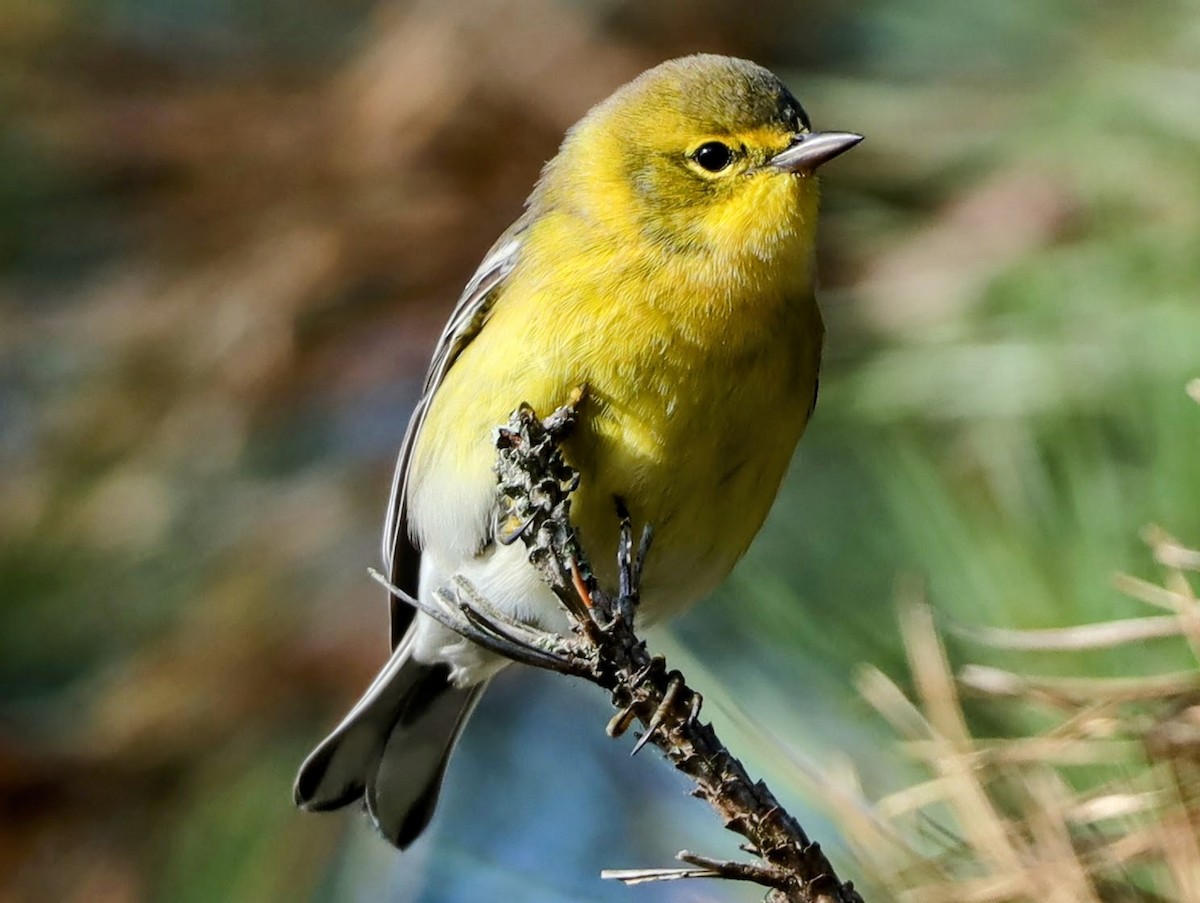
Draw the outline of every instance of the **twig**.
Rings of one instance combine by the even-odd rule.
[[[1184,630],[1177,616],[1165,615],[1112,621],[1061,628],[1017,629],[953,625],[951,629],[959,636],[993,648],[1029,651],[1071,651],[1110,648],[1151,639],[1178,638]]]
[[[647,742],[659,748],[676,768],[694,780],[693,795],[711,804],[728,828],[744,837],[761,862],[737,863],[680,853],[693,868],[608,871],[605,875],[628,883],[695,877],[713,877],[752,881],[772,888],[767,899],[779,903],[863,903],[851,882],[841,882],[825,855],[761,781],[753,781],[708,725],[699,721],[700,695],[687,686],[681,674],[668,670],[662,657],[652,655],[633,629],[642,565],[651,541],[647,530],[635,550],[629,516],[617,500],[622,529],[618,553],[620,591],[613,597],[600,588],[570,522],[570,497],[580,477],[564,460],[557,447],[574,426],[583,391],[578,389],[568,404],[541,421],[528,406],[522,406],[497,434],[500,523],[520,525],[516,535],[528,548],[530,560],[572,619],[573,638],[538,632],[507,617],[461,584],[439,594],[437,605],[411,602],[476,643],[526,664],[579,676],[609,691],[618,713],[607,726],[611,736],[619,736],[635,719],[647,727],[634,752]]]
[[[606,869],[601,872],[601,878],[617,880],[630,885],[688,878],[714,878],[745,881],[775,888],[787,877],[771,866],[715,859],[682,850],[675,858],[691,865],[691,868]]]
[[[964,686],[987,695],[1003,697],[1038,695],[1083,704],[1099,701],[1122,702],[1157,699],[1166,696],[1179,696],[1200,691],[1200,674],[1194,671],[1181,671],[1134,677],[1108,678],[1041,676],[1023,675],[993,667],[977,665],[970,665],[962,667],[958,679]]]

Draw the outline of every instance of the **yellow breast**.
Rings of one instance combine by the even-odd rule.
[[[657,537],[645,574],[644,611],[652,618],[669,614],[708,591],[729,572],[759,529],[771,505],[814,400],[822,332],[821,321],[812,296],[808,236],[783,237],[798,244],[790,268],[752,255],[721,261],[701,253],[664,256],[653,249],[597,236],[591,245],[569,216],[546,216],[539,223],[488,322],[455,363],[436,393],[416,448],[409,503],[418,543],[446,555],[473,555],[488,538],[495,505],[492,432],[522,400],[543,415],[564,402],[574,385],[589,388],[580,426],[564,450],[583,477],[572,512],[586,549],[602,580],[613,580],[617,530],[614,497],[624,500],[638,526],[652,523]]]

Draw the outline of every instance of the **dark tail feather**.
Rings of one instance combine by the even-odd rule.
[[[420,712],[414,719],[405,717],[393,727],[374,771],[368,775],[366,794],[367,807],[378,829],[394,845],[403,850],[416,839],[428,824],[434,813],[447,763],[463,727],[486,686],[482,684],[466,690],[457,689],[446,683],[444,669],[439,667],[436,674],[439,681],[436,687],[429,682]]]
[[[402,643],[352,711],[302,764],[294,786],[295,803],[306,810],[321,811],[341,808],[365,795],[368,809],[379,829],[390,842],[402,849],[416,839],[432,817],[448,758],[467,719],[486,684],[463,690],[449,685],[446,665],[424,665],[410,659],[407,643]]]

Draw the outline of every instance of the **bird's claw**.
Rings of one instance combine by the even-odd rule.
[[[635,755],[651,740],[653,736],[660,728],[673,707],[680,692],[685,686],[683,675],[678,671],[672,671],[669,675],[668,682],[661,701],[652,715],[645,731],[639,739],[631,752],[631,756]]]
[[[618,496],[615,500],[620,524],[617,558],[618,580],[618,595],[614,603],[614,615],[621,617],[632,625],[640,600],[641,583],[644,562],[652,541],[653,532],[649,524],[644,528],[636,552],[634,552],[632,519],[622,499]]]

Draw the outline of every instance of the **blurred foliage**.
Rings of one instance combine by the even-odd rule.
[[[17,900],[344,899],[740,899],[738,889],[697,886],[631,891],[599,882],[599,867],[661,865],[680,846],[722,852],[729,843],[664,770],[634,765],[599,731],[604,701],[536,675],[507,675],[490,694],[453,765],[445,808],[429,840],[398,860],[353,816],[305,816],[290,810],[291,769],[371,676],[384,651],[383,605],[369,580],[391,463],[434,338],[463,280],[518,207],[566,126],[618,84],[665,57],[700,49],[748,55],[785,75],[818,125],[862,130],[870,141],[829,169],[821,257],[829,341],[821,407],[766,531],[727,586],[676,628],[679,658],[703,663],[718,723],[770,725],[767,741],[746,730],[748,758],[799,806],[812,787],[795,762],[852,759],[871,791],[906,786],[913,774],[850,688],[859,661],[905,673],[893,612],[896,581],[919,583],[944,621],[1016,627],[1067,625],[1137,613],[1110,585],[1113,570],[1151,571],[1137,529],[1154,520],[1195,546],[1200,535],[1200,421],[1182,386],[1200,372],[1200,7],[1192,0],[1133,6],[1090,0],[956,4],[938,0],[769,1],[747,16],[744,4],[542,0],[473,3],[185,2],[181,0],[0,0],[0,593],[5,601],[0,643],[0,898]],[[1152,642],[1081,660],[1098,675],[1163,669],[1177,652]],[[997,725],[1012,716],[991,710],[967,715]],[[1066,666],[1048,654],[1033,662],[1047,674]],[[818,822],[812,832],[836,847],[834,827]]]

